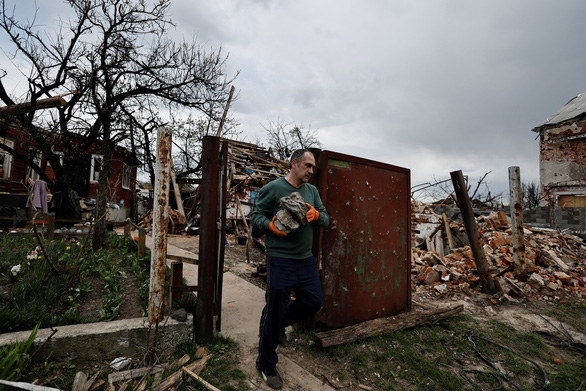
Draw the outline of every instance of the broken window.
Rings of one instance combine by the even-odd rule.
[[[122,188],[125,189],[130,189],[131,172],[131,168],[129,165],[125,164],[124,165],[123,169],[122,184]]]
[[[4,150],[0,150],[0,179],[8,179],[10,176],[12,161],[12,155]],[[0,143],[1,143],[11,148],[14,148],[14,141],[5,139],[6,138],[0,138]]]
[[[92,155],[90,173],[90,182],[98,182],[100,175],[102,169],[103,157],[102,155]]]

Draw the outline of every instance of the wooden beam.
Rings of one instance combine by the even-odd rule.
[[[463,311],[463,305],[458,305],[447,308],[434,310],[416,311],[412,311],[385,318],[380,318],[368,321],[342,328],[318,333],[314,334],[320,347],[329,347],[353,342],[363,339],[378,336],[403,329],[405,329],[424,324],[432,324]]]
[[[453,239],[449,224],[445,213],[442,213],[442,217],[444,224],[446,233],[446,237],[447,237],[450,250],[452,250],[454,247],[453,243]]]

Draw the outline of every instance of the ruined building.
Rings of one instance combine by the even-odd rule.
[[[540,177],[542,205],[547,206],[550,220],[552,227],[563,228],[572,228],[580,231],[584,231],[586,203],[586,94],[580,94],[571,100],[542,124],[532,130],[539,134],[540,144]]]

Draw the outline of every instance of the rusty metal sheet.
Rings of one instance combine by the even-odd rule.
[[[317,181],[322,199],[330,217],[330,225],[323,233],[319,251],[323,275],[322,283],[326,323],[329,327],[341,327],[377,318],[389,316],[410,309],[411,298],[410,293],[411,250],[410,237],[410,170],[403,168],[324,150],[319,157],[319,174]]]
[[[216,332],[221,330],[221,294],[223,282],[223,272],[226,212],[226,163],[227,149],[226,144],[221,142],[219,137],[205,136],[202,145],[202,176],[201,219],[199,243],[198,294],[195,325],[197,341],[208,341],[212,339]]]

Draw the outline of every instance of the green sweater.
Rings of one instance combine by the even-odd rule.
[[[265,233],[265,243],[267,250],[267,255],[273,257],[297,259],[304,259],[312,256],[313,236],[313,226],[316,224],[321,227],[327,227],[329,223],[329,217],[319,195],[316,187],[308,183],[303,184],[300,188],[296,188],[289,183],[285,178],[280,178],[267,184],[260,190],[255,209],[252,215],[252,223],[259,228]],[[273,234],[269,229],[269,225],[273,218],[280,209],[280,199],[289,195],[294,192],[298,192],[303,198],[305,202],[313,206],[319,213],[319,218],[315,221],[300,227],[283,238]]]

